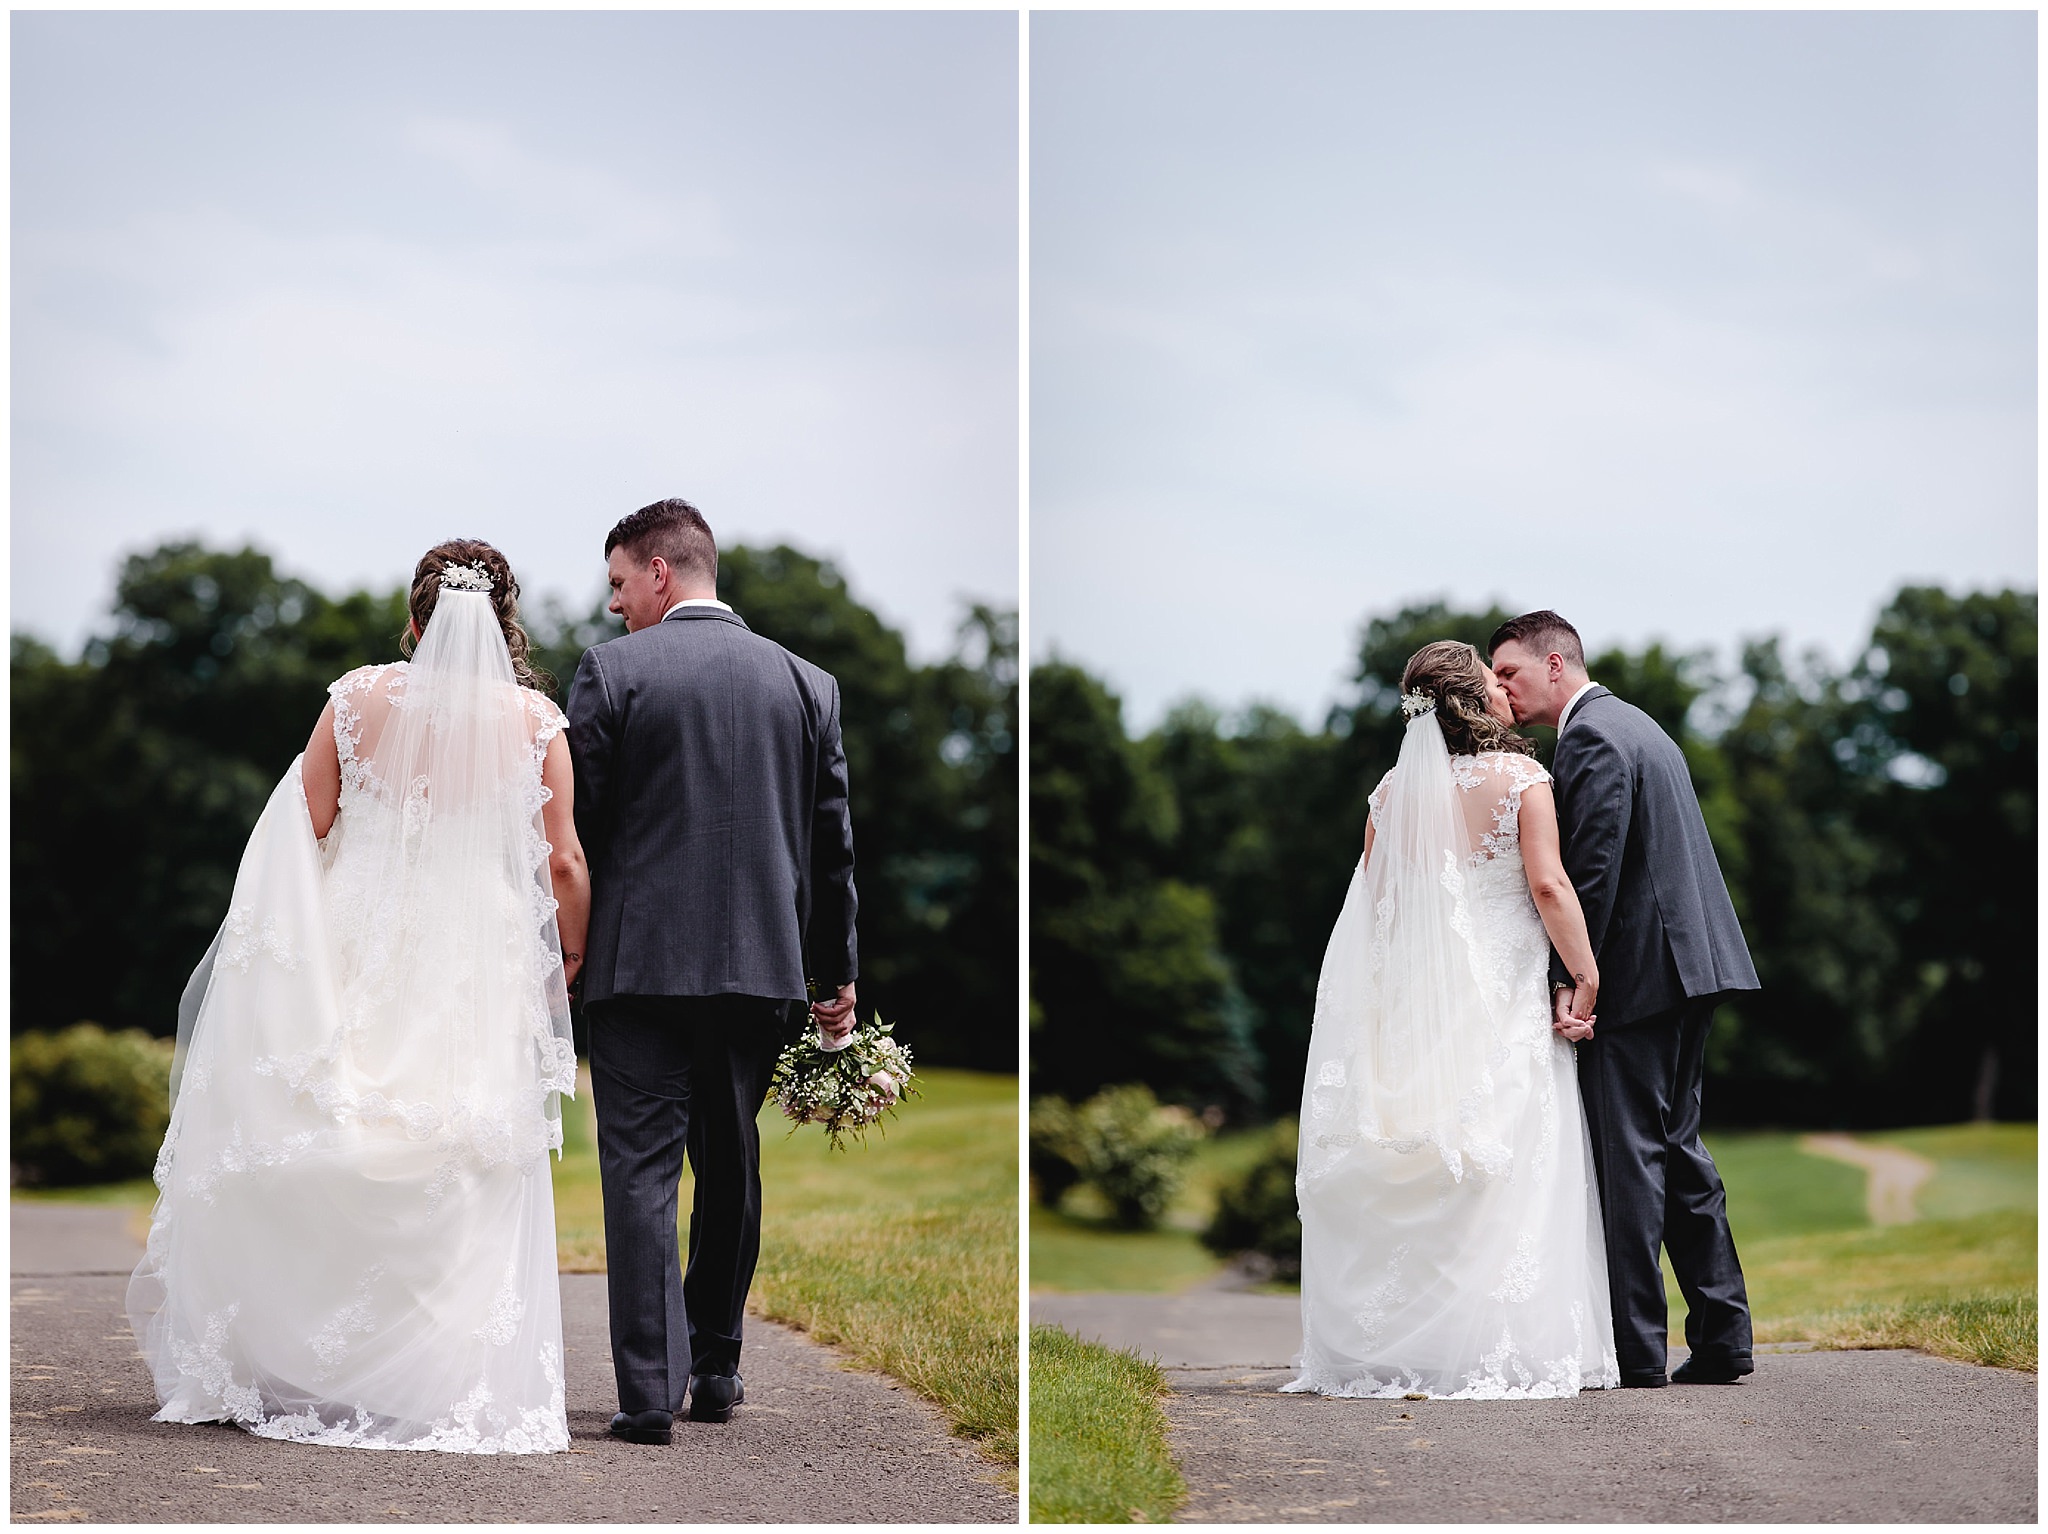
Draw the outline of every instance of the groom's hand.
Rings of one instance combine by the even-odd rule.
[[[821,1033],[832,1039],[842,1038],[853,1029],[855,1022],[856,985],[853,981],[840,986],[833,1000],[815,1003],[811,1007],[812,1015]]]

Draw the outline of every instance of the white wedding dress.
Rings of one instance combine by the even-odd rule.
[[[568,1449],[549,1150],[561,1144],[557,1094],[574,1092],[575,1065],[541,820],[541,758],[565,720],[550,701],[518,685],[487,596],[446,587],[412,662],[352,671],[331,686],[342,781],[339,814],[325,840],[315,839],[295,760],[250,835],[226,920],[182,1005],[172,1118],[156,1169],[160,1198],[127,1302],[167,1422],[231,1421],[265,1437],[362,1448],[524,1453]]]
[[[1552,1033],[1548,978],[1549,942],[1527,884],[1518,841],[1521,793],[1549,777],[1526,755],[1450,756],[1433,712],[1409,723],[1397,765],[1371,797],[1375,844],[1354,876],[1321,973],[1302,1107],[1297,1189],[1303,1231],[1301,1376],[1284,1389],[1330,1395],[1467,1399],[1551,1397],[1618,1385],[1600,1219],[1571,1045]]]

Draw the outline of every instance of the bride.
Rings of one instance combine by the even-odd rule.
[[[1514,734],[1506,693],[1469,644],[1438,641],[1412,656],[1401,681],[1407,723],[1397,763],[1373,793],[1363,855],[1330,941],[1320,979],[1304,1092],[1297,1183],[1303,1233],[1301,1374],[1286,1390],[1334,1395],[1477,1399],[1557,1396],[1619,1384],[1600,1221],[1570,1039],[1589,1037],[1598,979],[1582,913],[1562,866],[1549,778]],[[1577,981],[1563,1038],[1553,1033],[1547,976],[1552,945]]]
[[[431,549],[416,569],[409,600],[414,659],[352,671],[330,685],[331,702],[250,834],[226,920],[181,1003],[172,1114],[155,1175],[161,1192],[127,1307],[168,1423],[233,1422],[265,1437],[360,1448],[526,1453],[568,1449],[549,1151],[562,1143],[557,1101],[576,1081],[565,987],[579,965],[588,904],[563,719],[528,666],[511,569],[490,544],[459,539]]]

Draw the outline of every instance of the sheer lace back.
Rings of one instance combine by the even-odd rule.
[[[1533,784],[1548,784],[1552,777],[1533,758],[1513,752],[1494,752],[1450,757],[1451,778],[1459,790],[1458,809],[1468,835],[1468,864],[1474,868],[1510,857],[1519,866],[1519,817],[1522,794]],[[1392,774],[1391,770],[1369,797],[1369,805],[1375,820]]]
[[[396,804],[387,773],[378,771],[379,749],[393,720],[406,706],[410,664],[402,662],[364,666],[343,675],[328,687],[335,706],[335,739],[341,772],[343,812],[352,801],[367,797]],[[553,701],[530,689],[513,685],[501,695],[509,723],[523,735],[532,770],[530,781],[522,778],[518,788],[536,811],[553,796],[539,781],[547,746],[566,725],[566,719]],[[484,786],[493,799],[501,786],[491,781]],[[475,787],[466,791],[472,803],[479,802]],[[452,789],[444,787],[439,797],[449,799]]]

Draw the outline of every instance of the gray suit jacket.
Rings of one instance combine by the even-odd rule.
[[[1553,767],[1563,863],[1577,890],[1601,974],[1597,1013],[1603,1026],[1618,1027],[1672,1009],[1684,1001],[1761,988],[1715,857],[1683,753],[1646,713],[1597,686],[1580,698],[1558,738]],[[1553,960],[1553,977],[1567,980],[1561,961]]]
[[[575,820],[591,870],[592,906],[582,983],[586,1004],[619,995],[686,997],[733,994],[799,1000],[813,978],[824,994],[857,976],[852,838],[835,678],[752,631],[735,615],[719,608],[681,608],[659,624],[588,649],[577,671],[567,709],[575,779]]]

